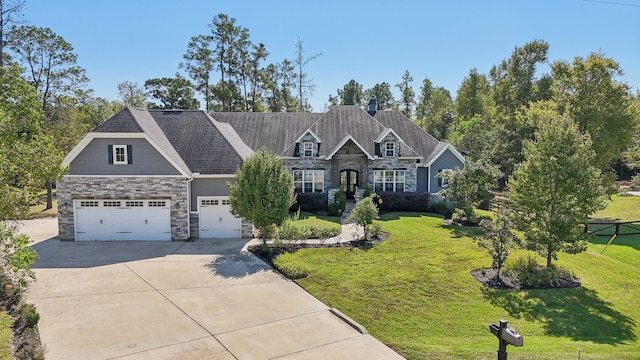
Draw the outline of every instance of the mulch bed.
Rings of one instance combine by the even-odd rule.
[[[382,231],[378,236],[371,236],[366,240],[362,239],[336,244],[308,244],[301,242],[284,244],[280,246],[269,246],[270,251],[266,253],[262,251],[261,245],[255,245],[251,246],[246,249],[273,267],[274,266],[273,261],[278,255],[288,252],[294,252],[299,249],[308,248],[368,248],[379,244],[387,240],[391,235]]]
[[[565,288],[572,288],[581,286],[579,279],[558,278],[551,285],[536,287],[532,287],[521,283],[515,278],[503,272],[500,273],[500,278],[496,279],[497,269],[483,269],[481,270],[474,270],[470,273],[476,280],[485,286],[491,288],[504,290],[513,289],[517,290],[524,289],[542,289]]]

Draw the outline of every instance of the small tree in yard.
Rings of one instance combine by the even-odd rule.
[[[533,140],[524,144],[524,162],[518,165],[509,184],[511,200],[519,211],[516,216],[516,227],[524,232],[526,247],[546,258],[546,268],[552,268],[552,259],[557,259],[557,252],[561,251],[573,254],[586,250],[584,227],[589,215],[604,207],[605,191],[602,185],[601,172],[592,165],[595,154],[592,149],[589,135],[581,133],[572,120],[556,114],[546,121],[541,122]]]
[[[288,216],[288,210],[295,202],[292,177],[282,165],[281,160],[265,149],[260,149],[257,153],[246,159],[241,169],[236,172],[236,181],[227,184],[229,189],[231,210],[232,214],[250,221],[261,230],[263,243],[266,247],[266,227],[272,224],[280,225]]]
[[[440,172],[437,176],[446,181],[447,186],[441,190],[440,195],[449,200],[457,203],[458,208],[463,209],[468,221],[473,222],[472,220],[476,218],[475,211],[478,205],[484,201],[491,200],[494,196],[492,189],[497,185],[497,181],[502,175],[497,166],[488,161],[484,160],[473,161],[468,160],[463,168],[457,168],[451,171]]]
[[[497,269],[496,280],[500,281],[500,272],[505,263],[512,249],[517,248],[520,244],[520,240],[512,231],[514,224],[509,213],[505,210],[501,210],[495,221],[487,220],[481,220],[480,225],[484,230],[484,237],[477,242],[479,246],[487,250],[492,259],[492,268]]]
[[[374,201],[378,194],[373,193],[368,196],[363,198],[357,202],[351,212],[351,213],[347,219],[347,221],[355,221],[359,225],[363,227],[365,240],[367,240],[367,226],[373,223],[378,215],[379,211],[377,206]]]

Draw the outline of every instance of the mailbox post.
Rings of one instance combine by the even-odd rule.
[[[507,345],[510,345],[518,347],[523,346],[523,337],[517,333],[517,331],[512,327],[507,327],[507,320],[500,320],[499,325],[493,324],[489,324],[489,330],[497,337],[499,341],[498,356],[498,360],[507,360],[507,356],[508,354],[506,350]]]

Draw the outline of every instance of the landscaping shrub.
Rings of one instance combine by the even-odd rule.
[[[382,231],[382,226],[379,222],[375,221],[373,223],[368,226],[368,230],[372,236],[377,237],[379,236]]]
[[[314,223],[310,224],[306,224],[305,226],[307,230],[308,235],[310,239],[324,239],[334,237],[339,235],[341,231],[341,225],[334,223]]]
[[[328,197],[327,193],[297,193],[296,202],[290,209],[290,212],[301,211],[311,212],[315,213],[327,210],[328,204]]]
[[[363,198],[365,198],[369,196],[373,193],[373,189],[369,186],[367,186],[363,192]]]
[[[25,321],[25,325],[29,328],[34,328],[37,324],[40,318],[40,316],[33,304],[23,303],[19,309],[19,313]]]
[[[303,278],[309,275],[310,269],[308,265],[298,258],[294,256],[290,253],[282,253],[273,259],[273,263],[277,270],[281,272],[285,277],[292,279],[298,279]]]
[[[440,214],[442,215],[446,218],[450,218],[453,215],[451,207],[447,202],[443,201],[438,201],[429,205],[429,212]]]
[[[344,211],[346,207],[346,195],[345,191],[341,188],[335,193],[334,198],[334,202],[338,203],[339,205],[339,210]]]
[[[631,189],[634,190],[640,190],[640,174],[633,176],[631,180]]]
[[[560,267],[555,266],[551,268],[544,267],[538,264],[537,259],[533,254],[527,254],[529,255],[519,257],[507,265],[507,271],[518,279],[520,283],[528,287],[538,288],[555,287],[560,280],[565,279],[571,280],[575,278],[574,274],[568,270]]]
[[[281,225],[277,227],[274,226],[270,238],[284,242],[293,242],[306,239],[324,239],[334,237],[339,235],[341,231],[341,227],[340,224],[317,219],[314,216],[303,220],[299,220],[299,213],[295,213]]]
[[[276,228],[275,234],[274,238],[282,240],[296,241],[309,238],[309,232],[307,228],[302,224],[292,219],[288,219],[282,224]]]
[[[334,202],[328,205],[328,215],[331,216],[340,216],[340,205],[338,202]]]
[[[376,199],[380,212],[383,213],[397,211],[422,212],[429,212],[429,204],[430,194],[428,193],[389,192],[381,192]],[[382,202],[379,201],[380,198]]]

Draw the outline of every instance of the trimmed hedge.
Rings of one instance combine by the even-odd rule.
[[[378,205],[379,211],[382,213],[397,211],[420,212],[427,212],[431,209],[429,208],[430,200],[430,194],[428,193],[389,192],[382,192],[377,194],[379,196],[374,200]],[[380,198],[382,202],[379,201]]]
[[[322,211],[327,211],[328,205],[328,193],[296,193],[296,203],[290,208],[290,212],[303,211],[315,213]]]

